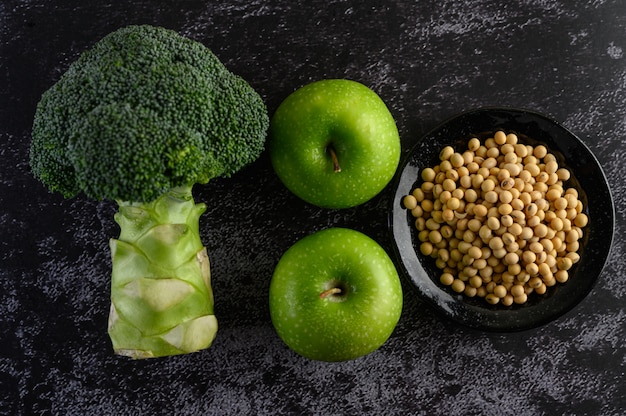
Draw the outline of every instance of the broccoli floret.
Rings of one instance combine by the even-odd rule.
[[[205,183],[216,177],[228,177],[259,157],[264,148],[269,119],[263,100],[246,81],[230,72],[207,47],[167,29],[143,25],[125,27],[106,36],[78,58],[52,87],[44,93],[37,107],[33,123],[30,162],[34,176],[49,188],[69,198],[82,193],[92,198],[116,200],[120,208],[114,219],[120,226],[120,237],[110,241],[112,259],[111,306],[108,329],[115,353],[136,358],[156,357],[197,351],[211,345],[218,328],[214,314],[208,255],[199,237],[199,218],[207,206],[194,203],[191,190],[194,184]]]
[[[37,108],[33,125],[30,158],[33,174],[52,190],[71,198],[81,192],[92,198],[131,201],[152,201],[172,188],[202,183],[219,176],[228,177],[258,157],[264,148],[268,119],[266,108],[261,98],[246,81],[230,72],[206,46],[166,29],[144,25],[126,27],[109,34],[80,56],[54,86],[44,93]]]

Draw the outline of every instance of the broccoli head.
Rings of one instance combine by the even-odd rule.
[[[258,157],[264,148],[268,119],[266,108],[261,98],[246,81],[230,72],[207,47],[168,29],[144,25],[124,27],[106,36],[78,58],[52,87],[44,93],[37,107],[33,124],[30,163],[34,175],[50,189],[71,198],[81,192],[92,198],[131,201],[152,201],[172,188],[202,183],[219,176],[228,177]]]
[[[214,314],[208,254],[199,236],[199,218],[206,208],[206,204],[196,204],[191,193],[193,185],[220,176],[228,177],[258,157],[264,148],[269,119],[264,102],[247,82],[228,71],[209,49],[170,30],[145,25],[122,28],[106,36],[78,58],[52,87],[44,93],[37,107],[33,123],[30,161],[33,174],[50,189],[71,198],[82,192],[90,198],[116,200],[120,208],[114,217],[120,228],[120,238],[110,240],[112,262],[111,297],[108,331],[115,353],[135,358],[156,357],[193,352],[209,347],[217,333],[217,320]]]

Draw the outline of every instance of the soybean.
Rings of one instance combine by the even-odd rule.
[[[508,306],[525,303],[532,294],[544,295],[549,287],[567,282],[572,268],[581,258],[577,252],[589,221],[578,190],[565,184],[572,175],[543,144],[534,146],[520,143],[517,135],[499,130],[482,141],[477,137],[469,138],[466,150],[458,151],[451,146],[444,147],[439,154],[439,164],[421,170],[421,184],[402,198],[402,205],[412,214],[420,242],[419,249],[423,255],[433,257],[441,270],[440,283],[465,296],[483,298],[486,303]]]

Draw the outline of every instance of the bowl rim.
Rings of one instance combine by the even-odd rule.
[[[463,326],[486,331],[511,332],[539,327],[560,317],[578,305],[591,291],[605,268],[613,246],[615,230],[615,207],[609,183],[600,163],[588,146],[577,136],[553,118],[532,110],[510,107],[485,106],[465,111],[449,117],[420,137],[403,157],[399,165],[392,183],[393,188],[388,219],[388,227],[391,237],[393,252],[399,271],[416,290],[420,297],[445,317]],[[477,121],[480,117],[500,120],[491,126],[491,131],[502,129],[520,132],[520,118],[534,124],[532,129],[544,131],[541,137],[527,136],[540,143],[550,142],[549,150],[553,153],[563,154],[561,142],[569,144],[585,157],[585,166],[591,168],[600,184],[592,190],[601,194],[602,198],[594,201],[592,222],[601,219],[599,224],[602,228],[602,238],[598,239],[597,230],[591,236],[587,235],[585,245],[596,244],[601,259],[593,259],[602,263],[591,267],[587,258],[585,269],[579,266],[584,256],[577,265],[576,273],[581,273],[592,267],[592,276],[574,282],[581,287],[571,293],[564,293],[571,298],[561,299],[557,303],[553,300],[559,293],[552,293],[534,304],[512,307],[481,305],[469,301],[462,295],[454,294],[444,288],[430,276],[422,260],[428,261],[413,245],[411,236],[414,232],[408,221],[410,215],[402,205],[401,198],[412,190],[405,187],[414,174],[413,185],[418,182],[419,167],[411,164],[418,159],[430,167],[436,163],[426,163],[425,158],[417,156],[417,152],[423,155],[422,148],[430,142],[437,143],[437,138],[456,124],[469,121],[468,128],[481,124]],[[459,131],[454,139],[448,139],[438,145],[439,150],[449,142],[468,141],[470,135],[482,132]],[[558,285],[555,291],[570,292],[561,288],[575,286],[570,279],[567,283]],[[596,217],[600,209],[604,209],[606,217]],[[578,165],[578,160],[571,162],[566,165]],[[580,180],[573,171],[573,181]],[[592,208],[586,203],[586,210]],[[584,251],[593,249],[585,247]],[[552,137],[555,133],[560,136]]]

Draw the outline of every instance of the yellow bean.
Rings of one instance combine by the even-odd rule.
[[[560,283],[564,283],[568,281],[569,279],[569,274],[567,270],[560,270],[556,272],[554,276],[556,281]]]
[[[443,285],[448,286],[452,285],[453,281],[454,283],[454,278],[453,274],[449,273],[442,273],[440,276],[440,281]]]
[[[465,161],[463,157],[460,153],[455,152],[451,155],[450,159],[450,163],[451,163],[453,167],[458,168],[462,166],[463,166],[464,162]]]
[[[504,258],[505,264],[510,265],[517,264],[517,263],[519,260],[519,256],[514,252],[510,252],[506,254]]]
[[[534,228],[534,233],[536,237],[542,238],[546,236],[548,232],[548,229],[546,225],[542,223],[538,223]]]
[[[512,223],[507,229],[507,231],[517,237],[521,237],[522,231],[522,227],[521,225],[517,223]]]
[[[511,214],[513,210],[512,206],[510,204],[506,203],[501,203],[498,207],[498,212],[501,216],[505,216]]]
[[[461,201],[457,198],[455,197],[451,197],[446,203],[446,207],[449,209],[454,210],[458,209],[461,205]]]
[[[582,213],[579,213],[574,219],[574,224],[579,227],[585,227],[588,223],[588,217],[586,214]]]
[[[559,168],[556,172],[558,176],[558,179],[562,181],[566,181],[570,179],[571,175],[569,170],[565,168]]]
[[[499,298],[503,298],[507,293],[507,288],[502,285],[496,285],[493,290],[493,294]]]
[[[420,250],[423,255],[427,256],[431,255],[433,251],[433,247],[432,243],[425,241],[423,242],[422,242],[420,246]]]
[[[422,170],[422,175],[421,173],[422,179],[426,182],[430,182],[434,181],[436,174],[433,168],[426,168]]]
[[[441,161],[444,161],[449,159],[454,153],[454,148],[451,146],[445,146],[440,152],[439,157]]]
[[[512,286],[510,290],[510,294],[514,297],[518,297],[526,293],[525,292],[523,285],[517,284],[513,286]]]
[[[497,131],[494,135],[493,140],[494,140],[496,144],[501,145],[505,144],[507,140],[506,135],[503,131]]]
[[[471,138],[468,142],[468,149],[473,152],[474,152],[479,149],[480,145],[481,147],[480,140],[477,138]]]
[[[556,173],[558,169],[558,163],[554,160],[550,160],[546,162],[544,168],[546,172],[551,173]]]
[[[411,210],[412,210],[417,206],[417,202],[416,198],[412,195],[406,195],[403,200],[403,203],[406,209]]]
[[[454,280],[451,286],[452,290],[458,293],[459,293],[463,292],[465,288],[465,284],[462,280],[458,279],[454,279]]]
[[[467,141],[467,150],[457,152],[451,145],[441,149],[439,165],[421,170],[423,183],[402,199],[403,205],[414,217],[422,254],[435,258],[435,264],[442,270],[441,283],[466,296],[484,298],[487,303],[509,305],[526,302],[530,293],[545,294],[548,287],[567,280],[572,266],[581,259],[577,251],[589,220],[575,188],[564,188],[564,182],[572,178],[568,169],[559,166],[556,157],[543,145],[533,146],[519,143],[516,135],[497,131],[482,144],[476,136]]]
[[[524,293],[519,296],[515,296],[514,299],[514,303],[518,304],[522,304],[526,302],[527,302],[527,295]]]
[[[546,199],[549,201],[554,201],[561,197],[562,193],[562,190],[556,189],[551,189],[546,192]]]
[[[563,270],[566,271],[570,269],[572,267],[573,263],[571,258],[565,257],[560,257],[557,261],[557,266],[559,270]]]
[[[540,159],[544,158],[547,154],[547,148],[543,145],[538,145],[534,147],[533,154],[536,158]]]

